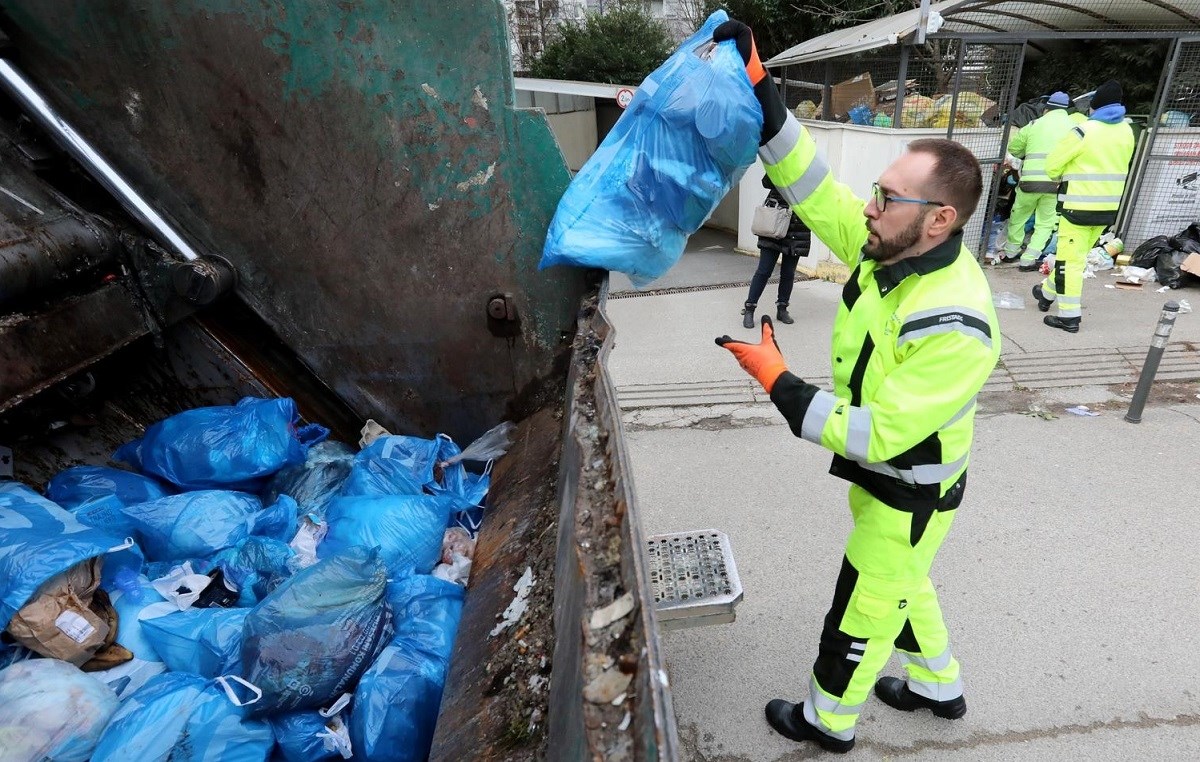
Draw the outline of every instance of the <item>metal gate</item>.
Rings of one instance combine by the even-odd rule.
[[[1178,39],[1173,43],[1168,65],[1150,126],[1143,138],[1134,160],[1134,181],[1128,186],[1118,227],[1127,252],[1151,237],[1161,235],[1174,236],[1191,224],[1200,222],[1200,37]]]

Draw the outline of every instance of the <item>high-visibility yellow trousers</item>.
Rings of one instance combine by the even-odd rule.
[[[1024,240],[1026,222],[1032,214],[1035,218],[1034,229],[1029,242],[1021,256],[1021,263],[1032,263],[1038,259],[1049,241],[1057,222],[1057,193],[1028,193],[1018,188],[1010,215],[1007,236],[1006,252],[1010,255],[1018,253]]]
[[[831,608],[827,614],[804,708],[805,718],[824,733],[845,740],[853,739],[855,722],[881,670],[896,647],[905,665],[908,688],[919,694],[940,702],[963,695],[959,662],[952,656],[936,593],[928,575],[934,558],[953,521],[954,511],[905,512],[888,506],[855,484],[850,491],[849,500],[854,526],[848,541]]]
[[[1041,285],[1044,298],[1058,302],[1058,315],[1062,318],[1081,317],[1083,281],[1087,255],[1107,226],[1079,226],[1062,217],[1059,222],[1058,241],[1054,269]]]

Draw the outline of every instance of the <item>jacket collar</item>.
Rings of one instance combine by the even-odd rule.
[[[963,235],[961,231],[937,246],[918,256],[910,257],[876,269],[874,275],[881,296],[885,296],[911,274],[919,276],[930,274],[951,264],[957,259],[961,249]]]

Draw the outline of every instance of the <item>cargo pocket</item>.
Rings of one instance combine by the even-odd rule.
[[[854,595],[842,624],[842,630],[853,637],[869,639],[879,637],[892,638],[898,631],[907,615],[901,606],[902,602],[897,599],[879,597],[858,589]]]

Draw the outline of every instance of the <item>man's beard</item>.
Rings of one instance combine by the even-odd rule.
[[[879,243],[873,246],[867,241],[862,248],[862,254],[867,259],[883,262],[890,260],[912,247],[921,239],[925,215],[923,214],[916,218],[903,230],[892,239],[880,239]],[[867,226],[870,233],[870,227],[868,222]]]

